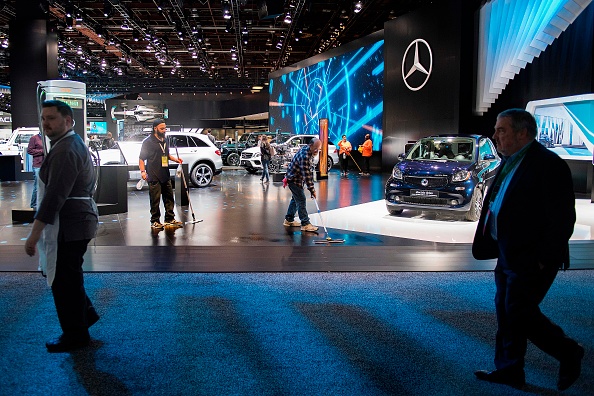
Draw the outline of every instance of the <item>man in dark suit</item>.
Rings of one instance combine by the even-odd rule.
[[[540,310],[539,306],[553,282],[559,269],[569,268],[569,251],[568,242],[572,234],[575,221],[575,200],[570,170],[565,161],[536,141],[537,129],[535,120],[531,114],[521,109],[509,109],[498,115],[493,138],[505,161],[486,197],[471,251],[476,259],[497,259],[495,274],[496,291],[495,302],[498,325],[494,360],[496,371],[475,371],[476,378],[492,382],[505,384],[520,388],[525,384],[524,361],[528,340],[560,362],[557,388],[564,391],[579,378],[584,350],[577,342],[567,337],[561,328],[549,320]]]

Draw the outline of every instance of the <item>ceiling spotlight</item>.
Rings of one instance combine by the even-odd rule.
[[[354,11],[355,13],[359,13],[362,9],[363,5],[362,1],[357,1],[354,6]]]
[[[65,11],[66,17],[72,17],[72,16],[74,12],[74,8],[72,4],[68,4],[67,6],[66,4]]]
[[[222,8],[223,12],[223,18],[227,20],[230,19],[231,19],[230,9],[229,8],[229,4],[223,4]]]
[[[284,19],[284,23],[289,24],[291,24],[292,20],[291,16],[289,12],[286,13],[288,14],[286,14]]]
[[[121,28],[123,30],[130,30],[130,28],[127,20],[126,20],[122,23]]]

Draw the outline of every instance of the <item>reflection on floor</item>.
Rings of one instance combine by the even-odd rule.
[[[419,211],[411,211],[405,210],[400,216],[392,216],[387,213],[384,199],[352,206],[326,211],[323,215],[323,221],[327,227],[335,229],[369,233],[395,237],[445,243],[471,243],[476,229],[476,222],[461,221],[457,216],[443,214],[427,213]],[[594,240],[594,204],[585,199],[577,199],[576,204],[577,220],[571,240]]]
[[[317,213],[313,200],[308,199],[307,206],[311,222],[320,226],[319,234],[303,232],[297,227],[288,228],[282,225],[291,194],[278,183],[261,183],[259,175],[251,175],[242,170],[226,169],[208,188],[190,190],[191,206],[176,207],[177,218],[184,222],[192,221],[192,213],[203,222],[157,231],[151,229],[147,187],[136,191],[136,181],[128,182],[128,213],[101,216],[98,236],[91,242],[85,265],[85,270],[110,271],[339,271],[489,270],[495,266],[493,261],[477,261],[472,258],[469,245],[477,223],[461,221],[446,215],[433,215],[407,210],[400,216],[389,216],[383,204],[384,187],[388,174],[361,176],[354,173],[345,178],[336,170],[331,170],[328,178],[316,182],[321,215]],[[0,182],[0,270],[34,270],[36,260],[24,255],[22,246],[30,230],[31,224],[11,224],[11,210],[28,206],[32,182]],[[591,260],[594,250],[592,232],[594,204],[582,200],[578,201],[578,224],[573,238],[577,240],[572,246],[573,266],[578,268],[592,266]],[[340,244],[316,244],[328,236],[346,241]],[[328,229],[328,235],[323,231],[322,222]]]

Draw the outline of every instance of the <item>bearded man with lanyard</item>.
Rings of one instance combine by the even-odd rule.
[[[574,194],[570,169],[565,161],[536,141],[537,127],[534,117],[523,109],[509,109],[498,115],[493,138],[505,161],[487,194],[473,242],[472,251],[475,258],[480,260],[497,258],[495,273],[495,306],[498,326],[496,335],[494,371],[479,370],[474,373],[478,379],[520,388],[526,384],[524,366],[528,340],[560,362],[557,386],[559,390],[566,390],[580,377],[584,348],[565,334],[561,327],[554,323],[541,312],[539,306],[552,284],[560,268],[567,269],[569,265],[569,242],[576,219]],[[551,195],[554,190],[554,209],[546,198]]]
[[[169,149],[166,138],[166,125],[164,121],[160,119],[153,120],[153,133],[142,142],[139,158],[139,166],[142,178],[148,182],[149,186],[150,209],[151,217],[151,227],[158,230],[163,229],[165,225],[169,225],[178,227],[182,227],[182,222],[175,220],[174,207],[174,195],[169,170],[169,160],[176,162],[180,164],[184,161],[169,154]],[[165,210],[165,224],[160,223],[160,198],[162,198]]]
[[[51,149],[45,158],[39,172],[39,192],[38,207],[32,229],[25,243],[25,252],[32,257],[39,248],[40,266],[51,288],[60,324],[63,334],[59,337],[46,343],[48,352],[65,352],[87,346],[90,341],[88,328],[98,321],[99,317],[85,291],[82,266],[88,243],[96,234],[98,219],[97,207],[92,197],[96,179],[94,168],[88,149],[79,135],[73,131],[74,122],[72,108],[62,101],[50,100],[42,103],[41,123],[44,135],[48,137],[51,143]]]

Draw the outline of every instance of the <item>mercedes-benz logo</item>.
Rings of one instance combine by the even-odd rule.
[[[421,181],[421,185],[425,187],[428,186],[429,183],[427,179],[422,179]]]
[[[402,76],[405,84],[411,91],[418,91],[427,83],[432,71],[432,53],[429,45],[424,39],[416,39],[410,43],[405,52],[402,62]],[[426,75],[421,84],[415,87],[410,85],[408,81],[411,76],[415,75],[418,72]],[[423,66],[420,61],[419,50],[419,44],[423,45],[422,51],[426,48],[429,56],[429,62],[428,67]],[[409,57],[409,51],[414,45],[414,58]],[[406,67],[407,63],[412,65],[405,74]],[[409,62],[406,62],[408,58]],[[419,80],[415,80],[415,82]]]

